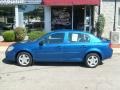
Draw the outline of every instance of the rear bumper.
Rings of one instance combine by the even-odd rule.
[[[112,58],[113,53],[113,49],[111,48],[112,49],[108,49],[110,50],[106,52],[103,58],[103,60],[107,59]]]

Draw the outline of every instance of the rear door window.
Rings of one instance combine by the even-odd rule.
[[[90,42],[90,38],[89,35],[80,33],[69,33],[69,42],[75,43],[84,42]]]

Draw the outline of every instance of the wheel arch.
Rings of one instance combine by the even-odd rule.
[[[25,50],[21,50],[17,52],[15,56],[15,62],[17,59],[17,55],[21,52],[25,52],[30,54],[33,60],[33,57],[31,53],[29,51]]]
[[[86,53],[84,57],[84,61],[86,57],[86,56],[91,53],[97,53],[95,54],[99,55],[101,61],[102,59],[102,54],[100,52],[96,51],[90,51]]]

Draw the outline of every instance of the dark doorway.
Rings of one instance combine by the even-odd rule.
[[[85,10],[84,6],[74,6],[73,12],[74,10],[73,23],[74,23],[73,28],[79,30],[83,31],[84,29],[84,10]]]

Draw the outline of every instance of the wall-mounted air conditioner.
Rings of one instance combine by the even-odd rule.
[[[120,44],[120,31],[112,31],[110,35],[111,41],[111,43],[116,44]]]

